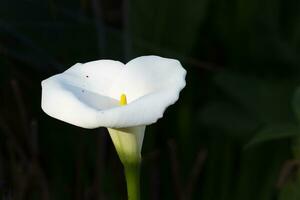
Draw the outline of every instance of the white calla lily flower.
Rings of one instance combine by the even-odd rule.
[[[108,128],[119,154],[118,146],[124,148],[123,142],[116,135],[119,133],[133,132],[136,137],[137,148],[140,153],[145,126],[153,123],[163,116],[165,109],[178,100],[180,91],[185,87],[185,79],[186,71],[177,60],[165,58],[157,56],[143,56],[134,59],[125,64],[118,61],[108,60],[101,60],[90,62],[83,64],[78,63],[62,73],[51,77],[42,82],[42,109],[49,115],[55,118],[74,125],[84,128],[88,128],[107,127]],[[122,95],[125,95],[125,101],[121,107],[119,102]],[[137,151],[129,148],[128,152]]]
[[[64,72],[42,81],[42,109],[50,116],[74,125],[85,128],[95,128],[100,127],[121,128],[151,124],[161,118],[166,108],[178,100],[179,92],[185,87],[185,78],[186,72],[177,60],[164,58],[156,56],[143,56],[132,60],[126,64],[117,61],[109,60],[101,60],[90,62],[83,64],[76,64]],[[122,94],[126,94],[128,105],[119,107],[119,99]]]
[[[177,60],[159,57],[160,56],[143,56],[134,59],[126,64],[117,61],[109,60],[101,60],[90,62],[83,64],[76,64],[64,72],[42,81],[42,109],[49,115],[55,118],[74,125],[84,128],[88,128],[107,127],[118,154],[124,166],[128,191],[129,200],[139,200],[139,171],[141,159],[141,152],[145,129],[146,125],[152,124],[162,117],[166,108],[178,100],[180,91],[185,87],[185,81],[186,71]]]

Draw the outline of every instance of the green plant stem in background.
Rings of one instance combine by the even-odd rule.
[[[293,141],[292,151],[295,159],[300,159],[300,137],[295,137],[295,139]]]
[[[300,137],[296,137],[293,142],[292,148],[293,156],[294,154],[294,159],[299,161],[300,159]],[[300,171],[298,168],[297,175],[297,179],[299,179],[300,181]]]
[[[294,176],[291,178],[290,178],[282,185],[278,199],[281,200],[296,200],[300,199],[300,193],[299,189],[300,185],[300,171],[298,165],[300,158],[300,137],[298,136],[293,139],[292,149],[293,155],[294,157],[289,170],[290,176]],[[291,174],[292,168],[297,167],[297,169],[296,173],[292,173]]]
[[[124,165],[124,168],[126,180],[128,197],[128,200],[140,200],[140,162],[139,163],[133,164]]]

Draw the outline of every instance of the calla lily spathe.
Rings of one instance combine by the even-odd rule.
[[[178,100],[180,91],[185,87],[185,78],[186,72],[178,60],[165,58],[157,56],[143,56],[134,59],[125,64],[118,61],[108,60],[101,60],[90,62],[83,64],[76,64],[64,72],[42,81],[42,109],[49,115],[55,118],[74,125],[85,128],[95,128],[99,127],[118,128],[123,128],[150,125],[162,117],[166,108]],[[128,104],[123,106],[119,106],[119,99],[122,94],[126,95]]]
[[[177,60],[153,56],[143,56],[132,60],[126,64],[117,61],[109,60],[102,60],[80,64],[76,64],[64,72],[42,81],[42,109],[49,115],[55,118],[80,127],[87,128],[107,127],[115,147],[124,166],[128,195],[128,200],[140,200],[140,195],[139,182],[142,144],[146,125],[152,124],[162,117],[166,108],[178,100],[180,91],[185,87],[185,81],[186,71]]]

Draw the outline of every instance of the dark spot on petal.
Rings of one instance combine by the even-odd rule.
[[[83,93],[86,91],[82,90],[80,91]]]
[[[88,74],[87,76],[86,74],[86,78],[89,78]]]

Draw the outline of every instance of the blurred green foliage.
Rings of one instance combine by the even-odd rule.
[[[40,109],[40,81],[69,67],[74,63],[106,58],[127,61],[139,55],[154,54],[179,59],[188,71],[187,84],[178,103],[166,111],[165,117],[155,124],[147,127],[143,152],[142,187],[142,199],[215,200],[273,200],[299,200],[300,174],[299,170],[300,148],[299,136],[300,92],[300,1],[296,0],[209,0],[162,0],[82,0],[78,1],[64,0],[20,0],[1,2],[0,11],[0,199],[65,199],[126,199],[122,167],[105,129],[89,131],[74,127],[46,116]]]

